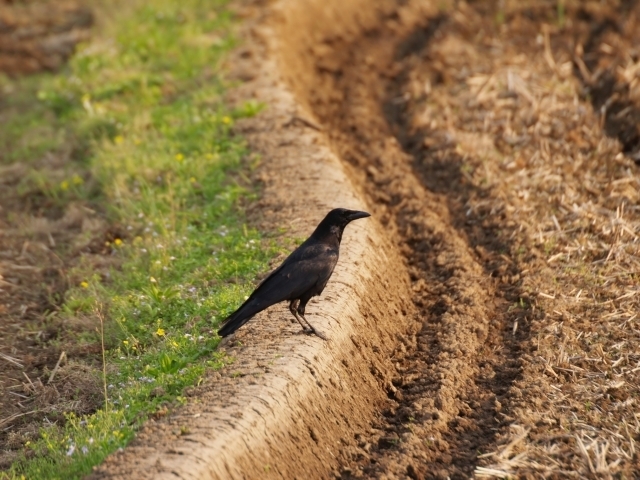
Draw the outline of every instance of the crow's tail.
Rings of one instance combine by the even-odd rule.
[[[233,333],[251,319],[251,318],[263,308],[257,308],[252,299],[250,299],[228,317],[226,318],[218,332],[221,337],[225,337]]]

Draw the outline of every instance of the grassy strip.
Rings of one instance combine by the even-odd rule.
[[[65,179],[31,178],[45,194],[66,203],[80,198],[100,205],[117,225],[104,248],[121,259],[121,267],[106,280],[96,273],[89,257],[71,274],[78,284],[67,292],[61,316],[105,318],[106,366],[106,405],[96,413],[83,417],[68,414],[63,426],[53,424],[43,428],[39,439],[25,446],[25,454],[1,478],[74,478],[87,473],[110,453],[128,443],[137,427],[151,414],[164,415],[167,402],[181,402],[184,387],[198,383],[207,367],[217,368],[226,361],[214,352],[218,341],[214,334],[217,322],[244,298],[256,273],[264,269],[269,252],[261,248],[258,233],[247,228],[237,207],[238,200],[252,195],[239,184],[241,161],[246,152],[243,142],[229,133],[235,119],[255,113],[255,105],[230,112],[220,98],[225,87],[216,70],[222,55],[234,45],[228,30],[232,21],[221,0],[158,0],[125,13],[106,26],[103,37],[79,50],[65,73],[28,80],[23,93],[37,85],[39,106],[17,118],[12,135],[1,135],[0,142],[12,152],[5,160],[27,159],[62,145],[72,136],[76,147],[77,169]],[[33,131],[44,127],[48,133],[39,137]],[[85,341],[95,341],[95,333],[88,331]],[[19,142],[21,136],[42,141]]]

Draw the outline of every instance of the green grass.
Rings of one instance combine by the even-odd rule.
[[[4,125],[0,132],[0,156],[0,163],[12,163],[18,161],[28,161],[41,156],[48,151],[60,148],[64,142],[63,133],[57,125],[57,119],[47,106],[33,102],[34,88],[38,84],[31,79],[27,79],[18,92],[11,91],[6,100],[7,105],[2,106],[4,111],[10,110],[21,113],[12,115],[14,121]],[[4,80],[3,85],[10,85],[8,81]]]
[[[1,478],[77,478],[87,473],[113,451],[127,444],[143,421],[151,414],[163,414],[165,406],[186,401],[181,395],[185,387],[199,383],[207,368],[220,368],[227,360],[214,351],[219,340],[214,333],[219,321],[242,301],[257,273],[264,270],[273,250],[265,247],[258,233],[246,226],[239,204],[256,195],[244,186],[246,146],[229,131],[236,119],[256,113],[254,105],[231,111],[221,99],[226,86],[218,71],[221,57],[235,44],[229,32],[233,21],[221,0],[158,0],[115,17],[89,45],[81,47],[64,72],[53,75],[41,75],[18,82],[5,79],[1,83],[15,93],[8,101],[14,115],[0,135],[3,165],[17,161],[30,165],[47,152],[58,152],[72,145],[72,160],[61,179],[33,167],[23,180],[23,194],[38,192],[63,206],[73,201],[84,201],[105,211],[113,226],[103,248],[121,263],[106,279],[97,274],[91,259],[83,259],[70,276],[76,284],[67,292],[59,317],[104,317],[107,402],[101,410],[82,418],[68,413],[64,425],[43,426],[39,439],[25,445],[24,455]],[[76,341],[91,343],[100,338],[98,322],[98,329],[81,333]]]

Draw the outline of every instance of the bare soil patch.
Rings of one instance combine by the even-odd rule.
[[[73,52],[77,43],[88,39],[94,19],[90,6],[71,1],[51,2],[26,1],[12,2],[3,0],[0,4],[0,71],[11,75],[26,74],[46,70],[55,70],[62,66]]]

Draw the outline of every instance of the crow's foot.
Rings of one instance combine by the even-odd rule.
[[[311,329],[305,329],[304,331],[305,333],[310,335],[313,334],[325,341],[327,341],[329,340],[327,336],[325,334],[318,330],[312,327]]]

